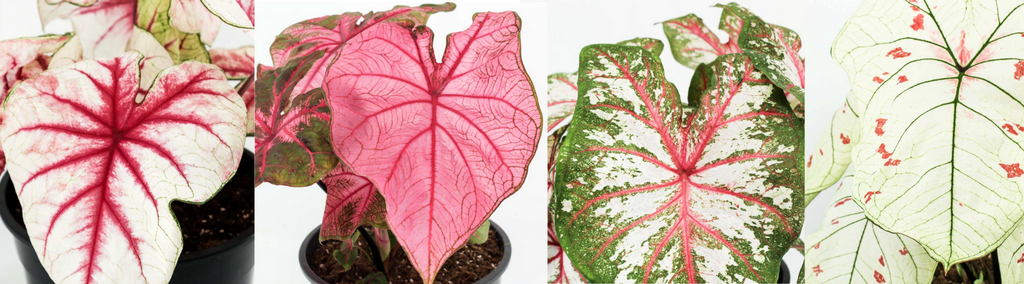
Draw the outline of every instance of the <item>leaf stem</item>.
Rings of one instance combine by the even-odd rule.
[[[376,245],[375,241],[369,236],[369,232],[362,226],[358,226],[357,229],[361,234],[364,240],[370,248],[371,258],[373,262],[375,267],[381,272],[385,274],[385,278],[387,278],[387,272],[384,267],[383,261],[382,260],[379,249]]]

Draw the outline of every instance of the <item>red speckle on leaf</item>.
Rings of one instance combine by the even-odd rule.
[[[1014,75],[1014,79],[1019,81],[1021,77],[1024,77],[1024,61],[1019,60],[1014,66],[1016,69]]]
[[[923,18],[924,18],[923,14],[919,14],[913,18],[913,23],[910,27],[915,31],[923,29]]]
[[[1010,133],[1016,135],[1018,135],[1017,131],[1015,130],[1013,126],[1008,123],[1006,123],[1001,127],[1005,129]]]
[[[1022,131],[1024,131],[1024,127],[1023,127],[1020,125],[1019,124],[1015,124],[1015,125],[1017,128],[1017,130]]]
[[[850,198],[846,198],[842,200],[837,203],[834,207],[837,207],[841,205],[846,204],[844,203],[853,199]]]
[[[892,153],[885,150],[885,145],[883,142],[876,151],[878,153],[882,154],[882,158],[885,159],[889,159],[889,158],[892,154]]]
[[[898,81],[897,84],[907,82],[908,80],[908,78],[904,75],[902,75],[898,77]]]
[[[822,155],[824,155],[823,150],[821,149],[819,149],[819,153]]]
[[[813,156],[812,156],[808,159],[807,166],[808,167],[810,167],[812,164]]]
[[[872,79],[872,80],[877,83],[882,83],[883,81],[880,77],[876,76]]]
[[[885,256],[880,256],[880,258],[878,260],[883,267],[885,266],[884,257]]]
[[[893,59],[896,59],[906,57],[911,55],[911,53],[903,51],[902,47],[897,47],[897,48],[890,50],[886,55],[886,57],[892,56]]]
[[[817,265],[812,268],[812,272],[814,272],[816,277],[819,274],[823,272],[823,271],[820,267],[820,265]]]
[[[963,207],[963,204],[959,202],[958,201],[958,205],[961,207]]]
[[[1024,263],[1024,253],[1022,253],[1021,258],[1016,261],[1018,263]]]
[[[871,200],[872,196],[882,193],[879,191],[870,191],[865,194],[865,200],[864,202],[865,204]]]
[[[920,11],[920,9],[916,6],[912,5],[910,6],[913,11]]]
[[[839,136],[842,142],[843,145],[848,144],[852,141],[850,141],[850,137],[846,136],[842,133],[840,133],[840,136]]]
[[[876,270],[874,272],[874,277],[877,283],[886,283],[884,278],[883,275]]]
[[[835,225],[839,223],[837,219],[833,219],[832,221],[831,219],[831,224],[834,225]]]
[[[898,166],[901,161],[902,160],[896,159],[890,159],[883,165],[886,166]]]
[[[913,3],[917,3],[917,0],[911,0],[908,2]]]
[[[1000,163],[999,165],[1007,172],[1007,178],[1012,178],[1019,177],[1024,174],[1024,170],[1021,169],[1019,163],[1008,164],[1004,164]]]
[[[888,75],[891,73],[887,72],[885,72],[881,75]]]
[[[875,131],[876,135],[880,136],[885,133],[883,129],[882,128],[887,121],[887,119],[881,118],[877,119],[876,120],[876,126]]]
[[[899,251],[901,255],[907,255],[909,252],[907,248],[905,247],[903,248]]]
[[[819,249],[820,247],[820,242],[818,243],[814,246],[812,247],[815,249]]]

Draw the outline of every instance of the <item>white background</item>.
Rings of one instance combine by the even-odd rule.
[[[296,188],[264,184],[256,189],[257,228],[256,233],[256,283],[307,283],[299,267],[299,248],[306,235],[321,223],[326,200],[326,194],[317,187]],[[504,201],[490,218],[502,227],[509,236],[513,251],[510,265],[501,278],[502,283],[545,283],[546,260],[546,152],[541,145],[530,165],[527,178],[522,188]],[[541,102],[546,101],[545,81],[548,71],[545,67],[547,47],[547,13],[545,3],[493,2],[483,3],[458,1],[455,11],[433,14],[427,23],[435,35],[434,49],[438,60],[442,58],[447,34],[464,30],[469,27],[475,12],[512,10],[517,12],[522,20],[521,44],[523,61]],[[277,35],[288,26],[307,19],[332,14],[389,10],[397,4],[415,6],[425,2],[412,1],[380,3],[374,2],[343,2],[337,1],[307,2],[286,1],[276,2],[258,0],[257,5],[258,30],[256,40],[256,62],[268,65],[273,64],[268,49]]]
[[[550,44],[549,59],[549,69],[553,72],[571,72],[578,69],[578,59],[580,50],[587,45],[601,43],[613,43],[638,37],[647,37],[659,39],[666,45],[660,57],[664,65],[666,78],[678,86],[688,86],[694,71],[674,61],[667,39],[659,22],[683,16],[691,13],[696,14],[724,43],[729,36],[717,28],[722,9],[713,7],[717,3],[728,3],[733,1],[716,0],[686,1],[665,1],[661,3],[633,1],[552,1],[549,5],[550,14],[549,39]],[[737,1],[739,5],[747,8],[767,22],[792,29],[802,37],[804,44],[801,53],[806,58],[808,81],[813,77],[812,60],[833,62],[827,56],[831,40],[808,42],[815,30],[808,30],[819,24],[806,19],[809,13],[835,18],[841,23],[845,18],[810,8],[802,1]],[[783,257],[791,272],[791,281],[795,283],[803,258],[797,251],[791,250]],[[808,85],[806,97],[818,96],[820,92]],[[824,54],[824,59],[812,58],[810,50]],[[809,99],[807,109],[815,109],[819,106]],[[812,124],[813,119],[808,119],[808,125]],[[819,37],[832,37],[818,34]]]
[[[39,36],[45,34],[38,14],[36,1],[28,0],[0,0],[0,40],[5,40],[15,38]],[[26,282],[24,269],[16,253],[14,245],[15,238],[7,228],[0,225],[0,248],[0,283],[18,284]],[[252,45],[253,38],[238,29],[223,23],[213,46],[229,48]],[[57,20],[49,24],[46,28],[45,33],[56,34],[62,34],[73,30],[70,21],[64,20]],[[247,138],[246,148],[253,150],[253,138]]]

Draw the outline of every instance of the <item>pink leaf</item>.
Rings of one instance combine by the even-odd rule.
[[[322,242],[330,239],[341,240],[355,232],[357,227],[366,224],[385,225],[384,220],[385,208],[383,199],[378,192],[375,186],[366,178],[354,173],[346,165],[339,165],[332,171],[322,178],[322,182],[326,188],[327,198],[320,234],[320,241]]]
[[[425,5],[417,7],[397,7],[392,10],[382,12],[362,14],[358,13],[348,13],[311,19],[290,26],[277,37],[271,47],[271,53],[275,67],[284,66],[288,60],[307,55],[317,51],[323,51],[327,54],[314,64],[309,74],[302,79],[295,88],[295,93],[300,94],[320,87],[330,63],[341,51],[343,45],[351,38],[369,28],[382,22],[397,21],[410,21],[417,25],[424,24],[429,16],[434,13],[454,9],[454,4],[449,3],[442,5]]]
[[[214,48],[209,50],[211,63],[221,68],[227,75],[228,79],[243,79],[253,74],[254,70],[254,46],[246,46],[232,49]]]
[[[37,254],[53,279],[77,283],[111,282],[118,283],[167,283],[182,247],[181,232],[169,208],[172,199],[200,203],[211,197],[236,170],[244,146],[244,111],[241,100],[217,69],[211,65],[189,62],[166,70],[157,80],[144,101],[138,102],[141,54],[130,52],[121,57],[105,60],[79,62],[72,66],[48,71],[26,81],[10,95],[5,112],[17,114],[16,119],[8,119],[0,129],[0,139],[9,155],[9,171],[23,205],[26,226]]]
[[[100,58],[111,58],[121,55],[125,51],[133,31],[137,2],[133,0],[96,0],[91,6],[78,6],[69,2],[64,2],[54,5],[50,5],[40,0],[40,17],[44,26],[54,19],[59,18],[70,19],[75,27],[81,42],[85,59]]]
[[[328,72],[325,82],[334,119],[331,133],[335,152],[355,171],[365,176],[379,186],[387,204],[387,220],[395,235],[426,283],[431,283],[441,265],[490,215],[498,204],[522,185],[527,167],[539,142],[542,122],[535,92],[520,60],[519,17],[513,12],[477,14],[471,27],[465,31],[449,35],[442,63],[436,63],[431,46],[434,34],[425,26],[411,27],[410,23],[380,23],[351,38]]]

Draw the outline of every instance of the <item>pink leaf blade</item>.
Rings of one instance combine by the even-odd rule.
[[[385,206],[383,198],[379,193],[375,185],[368,179],[352,172],[349,168],[343,165],[339,165],[322,179],[323,184],[326,188],[327,198],[320,235],[320,242],[328,240],[342,240],[356,232],[358,226],[369,224],[376,226],[386,226],[385,219]],[[387,240],[387,234],[384,230],[384,239]]]
[[[470,29],[450,35],[443,63],[435,63],[431,47],[432,31],[422,26],[412,28],[402,23],[379,23],[350,39],[347,44],[364,48],[344,48],[329,71],[325,81],[336,117],[344,117],[333,122],[332,133],[336,153],[356,172],[364,175],[378,185],[387,203],[387,222],[426,282],[430,283],[442,263],[479,227],[502,200],[521,186],[529,163],[538,144],[542,125],[537,98],[523,67],[519,51],[519,19],[513,12],[477,14]],[[364,47],[389,45],[388,51]]]
[[[166,70],[157,80],[144,102],[135,103],[139,87],[141,55],[133,52],[114,59],[81,62],[69,67],[48,71],[23,83],[8,99],[7,111],[20,114],[0,127],[0,139],[10,151],[10,174],[19,189],[27,228],[40,258],[53,278],[75,283],[168,281],[174,266],[182,245],[179,227],[169,208],[170,200],[201,202],[212,196],[236,170],[244,146],[244,111],[241,101],[224,78],[212,65],[188,63]]]

